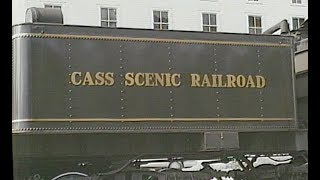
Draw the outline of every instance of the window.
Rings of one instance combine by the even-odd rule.
[[[299,29],[301,25],[304,21],[306,19],[302,18],[294,17],[292,19],[293,30]]]
[[[114,8],[101,8],[101,26],[104,27],[117,27],[117,18],[116,9]]]
[[[248,16],[249,29],[249,33],[252,34],[261,34],[262,32],[261,17],[262,16]]]
[[[257,5],[260,4],[260,5],[263,4],[263,0],[247,0],[247,4],[252,4],[250,5],[255,4]]]
[[[61,9],[61,6],[59,5],[51,5],[47,4],[43,7],[48,8],[54,8]]]
[[[216,14],[208,13],[204,13],[202,14],[203,26],[203,31],[206,32],[216,32],[217,30]]]
[[[292,3],[295,4],[302,4],[302,0],[292,0]]]
[[[153,15],[154,29],[159,30],[168,30],[169,28],[168,15],[168,11],[153,11]]]

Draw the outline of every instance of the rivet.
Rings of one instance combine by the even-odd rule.
[[[215,100],[218,102],[219,102],[219,99]]]
[[[169,62],[171,62],[170,58],[168,61]]]
[[[121,115],[121,117],[124,117],[124,115]]]
[[[220,117],[220,114],[217,114],[217,117]]]
[[[121,69],[124,67],[120,66],[120,70]]]
[[[173,69],[171,68],[170,66],[169,70]]]
[[[169,93],[172,94],[174,92],[170,91]]]
[[[120,74],[120,77],[123,77],[123,74]]]
[[[217,71],[216,67],[215,70],[216,71]]]
[[[71,58],[72,57],[68,57],[69,61]]]
[[[124,59],[120,58],[120,62],[121,61]]]
[[[261,117],[264,117],[263,113],[262,115],[261,113]]]
[[[258,65],[262,64],[260,63],[259,61]]]
[[[120,100],[123,101],[125,99],[121,98]]]
[[[260,109],[263,109],[263,107],[260,107]]]
[[[124,107],[121,107],[121,109],[124,109]]]
[[[167,48],[170,49],[170,47]]]
[[[261,70],[258,70],[258,72],[261,72]]]
[[[120,52],[121,53],[122,53],[121,49]]]
[[[72,115],[69,115],[69,117],[72,117]]]
[[[173,117],[175,115],[171,114],[170,116]]]
[[[215,64],[218,62],[214,61]]]
[[[71,82],[68,83],[71,84]]]
[[[69,101],[73,100],[71,99],[73,98],[69,98]]]
[[[123,93],[125,91],[121,90],[120,92]]]
[[[72,90],[69,90],[69,92],[72,92]]]
[[[263,102],[263,99],[260,99],[260,102]]]
[[[219,91],[217,91],[216,94],[219,94]]]
[[[70,109],[72,109],[71,105],[69,108]]]
[[[219,107],[216,108],[219,109]]]
[[[173,108],[171,105],[170,109],[172,110]]]
[[[173,100],[171,97],[170,101],[172,102]]]
[[[71,68],[73,66],[69,65],[68,67]]]
[[[168,52],[169,56],[171,53],[172,52]]]
[[[120,49],[122,46],[123,45],[120,45]]]

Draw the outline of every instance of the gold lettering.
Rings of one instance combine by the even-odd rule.
[[[76,76],[80,76],[81,78],[81,72],[73,72],[71,75],[70,79],[72,84],[77,86],[81,85],[82,81],[80,78],[79,81],[76,81]]]
[[[95,84],[94,83],[91,76],[90,72],[86,72],[82,85],[87,85],[91,86]]]
[[[171,75],[170,73],[165,73],[166,81],[166,87],[170,87],[171,85],[171,77],[170,79]]]
[[[264,88],[266,85],[266,81],[264,77],[262,76],[256,76],[257,83],[256,86],[258,88]]]
[[[210,87],[210,82],[207,74],[206,73],[203,77],[203,78],[202,82],[201,87],[206,87],[204,86],[209,87]]]
[[[155,84],[157,87],[159,82],[162,87],[164,86],[164,75],[165,74],[161,73],[161,78],[160,75],[157,73],[155,73]]]
[[[145,82],[144,80],[143,80],[145,76],[144,73],[136,73],[135,78],[135,84],[138,86],[144,86]],[[142,78],[142,82],[141,80]]]
[[[253,79],[251,75],[249,75],[248,78],[247,82],[246,87],[255,88],[255,85]]]
[[[236,83],[235,85],[236,81],[236,77],[233,75],[226,75],[227,77],[227,87],[236,87]]]
[[[195,74],[190,74],[191,83],[191,87],[208,87],[233,88],[237,87],[244,88],[242,87],[251,88],[262,88],[266,87],[266,80],[264,76],[258,75],[254,76],[250,75],[246,76],[242,75],[235,75],[229,74],[225,75],[219,74],[202,74],[204,75],[193,73]],[[124,80],[125,86],[138,86],[155,87],[153,86],[172,87],[170,86],[178,87],[182,85],[181,78],[181,74],[177,73],[172,74],[168,73],[126,73]],[[70,74],[70,84],[77,86],[81,85],[88,86],[99,86],[103,85],[110,86],[114,85],[115,82],[114,77],[114,73],[108,72],[98,72],[94,73],[86,72],[73,72]]]
[[[244,76],[242,75],[238,75],[237,78],[237,86],[240,87],[245,87],[246,83],[246,80]]]
[[[223,78],[222,77],[224,76],[220,75],[216,75],[218,76],[218,87],[226,87],[226,82],[223,83]]]
[[[191,78],[191,87],[200,87],[200,81],[199,83],[200,79],[200,75],[196,74],[190,74]]]
[[[95,75],[95,85],[104,85],[105,81],[104,77],[104,73],[102,72],[97,72]]]
[[[212,87],[217,87],[217,75],[212,75]]]
[[[172,85],[176,87],[180,86],[181,82],[180,81],[180,74],[173,74],[171,78]],[[178,82],[176,82],[177,79]]]
[[[113,76],[114,78],[114,73],[109,73],[111,72],[105,74],[105,85],[110,86],[112,86],[114,84],[114,80]]]
[[[125,76],[125,86],[133,86],[135,82],[134,83],[134,79],[133,76],[134,78],[134,73],[126,73]]]
[[[145,73],[146,80],[145,85],[146,86],[150,87],[154,86],[154,80],[153,82],[154,74],[152,73]]]

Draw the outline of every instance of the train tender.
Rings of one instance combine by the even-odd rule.
[[[13,115],[12,124],[15,179],[22,179],[37,174],[48,179],[65,172],[73,171],[97,174],[115,169],[134,157],[135,163],[139,159],[166,156],[178,161],[180,156],[187,159],[210,158],[219,158],[224,159],[231,156],[250,165],[255,159],[247,160],[247,153],[267,156],[282,153],[289,153],[294,157],[307,149],[307,133],[298,127],[295,88],[294,55],[294,39],[290,36],[258,35],[223,33],[212,33],[177,31],[160,31],[141,29],[111,28],[63,25],[61,10],[48,10],[33,8],[28,10],[30,22],[13,26]]]

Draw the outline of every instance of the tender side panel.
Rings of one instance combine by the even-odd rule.
[[[195,129],[200,131],[204,128],[214,129],[236,127],[249,129],[255,127],[284,128],[293,127],[295,119],[294,98],[292,71],[292,51],[291,44],[270,43],[260,42],[254,39],[250,42],[234,42],[228,44],[221,40],[217,41],[177,40],[152,39],[115,37],[106,40],[106,35],[93,38],[84,37],[79,35],[31,35],[25,36],[16,36],[14,40],[16,62],[15,81],[16,87],[15,95],[16,108],[14,121],[14,129],[36,128],[44,130],[69,130],[83,129],[92,130],[106,130],[115,127],[114,131],[123,130],[145,130],[152,127],[165,130],[171,127],[175,130]],[[163,79],[155,83],[156,74]],[[125,121],[134,121],[125,125]]]

